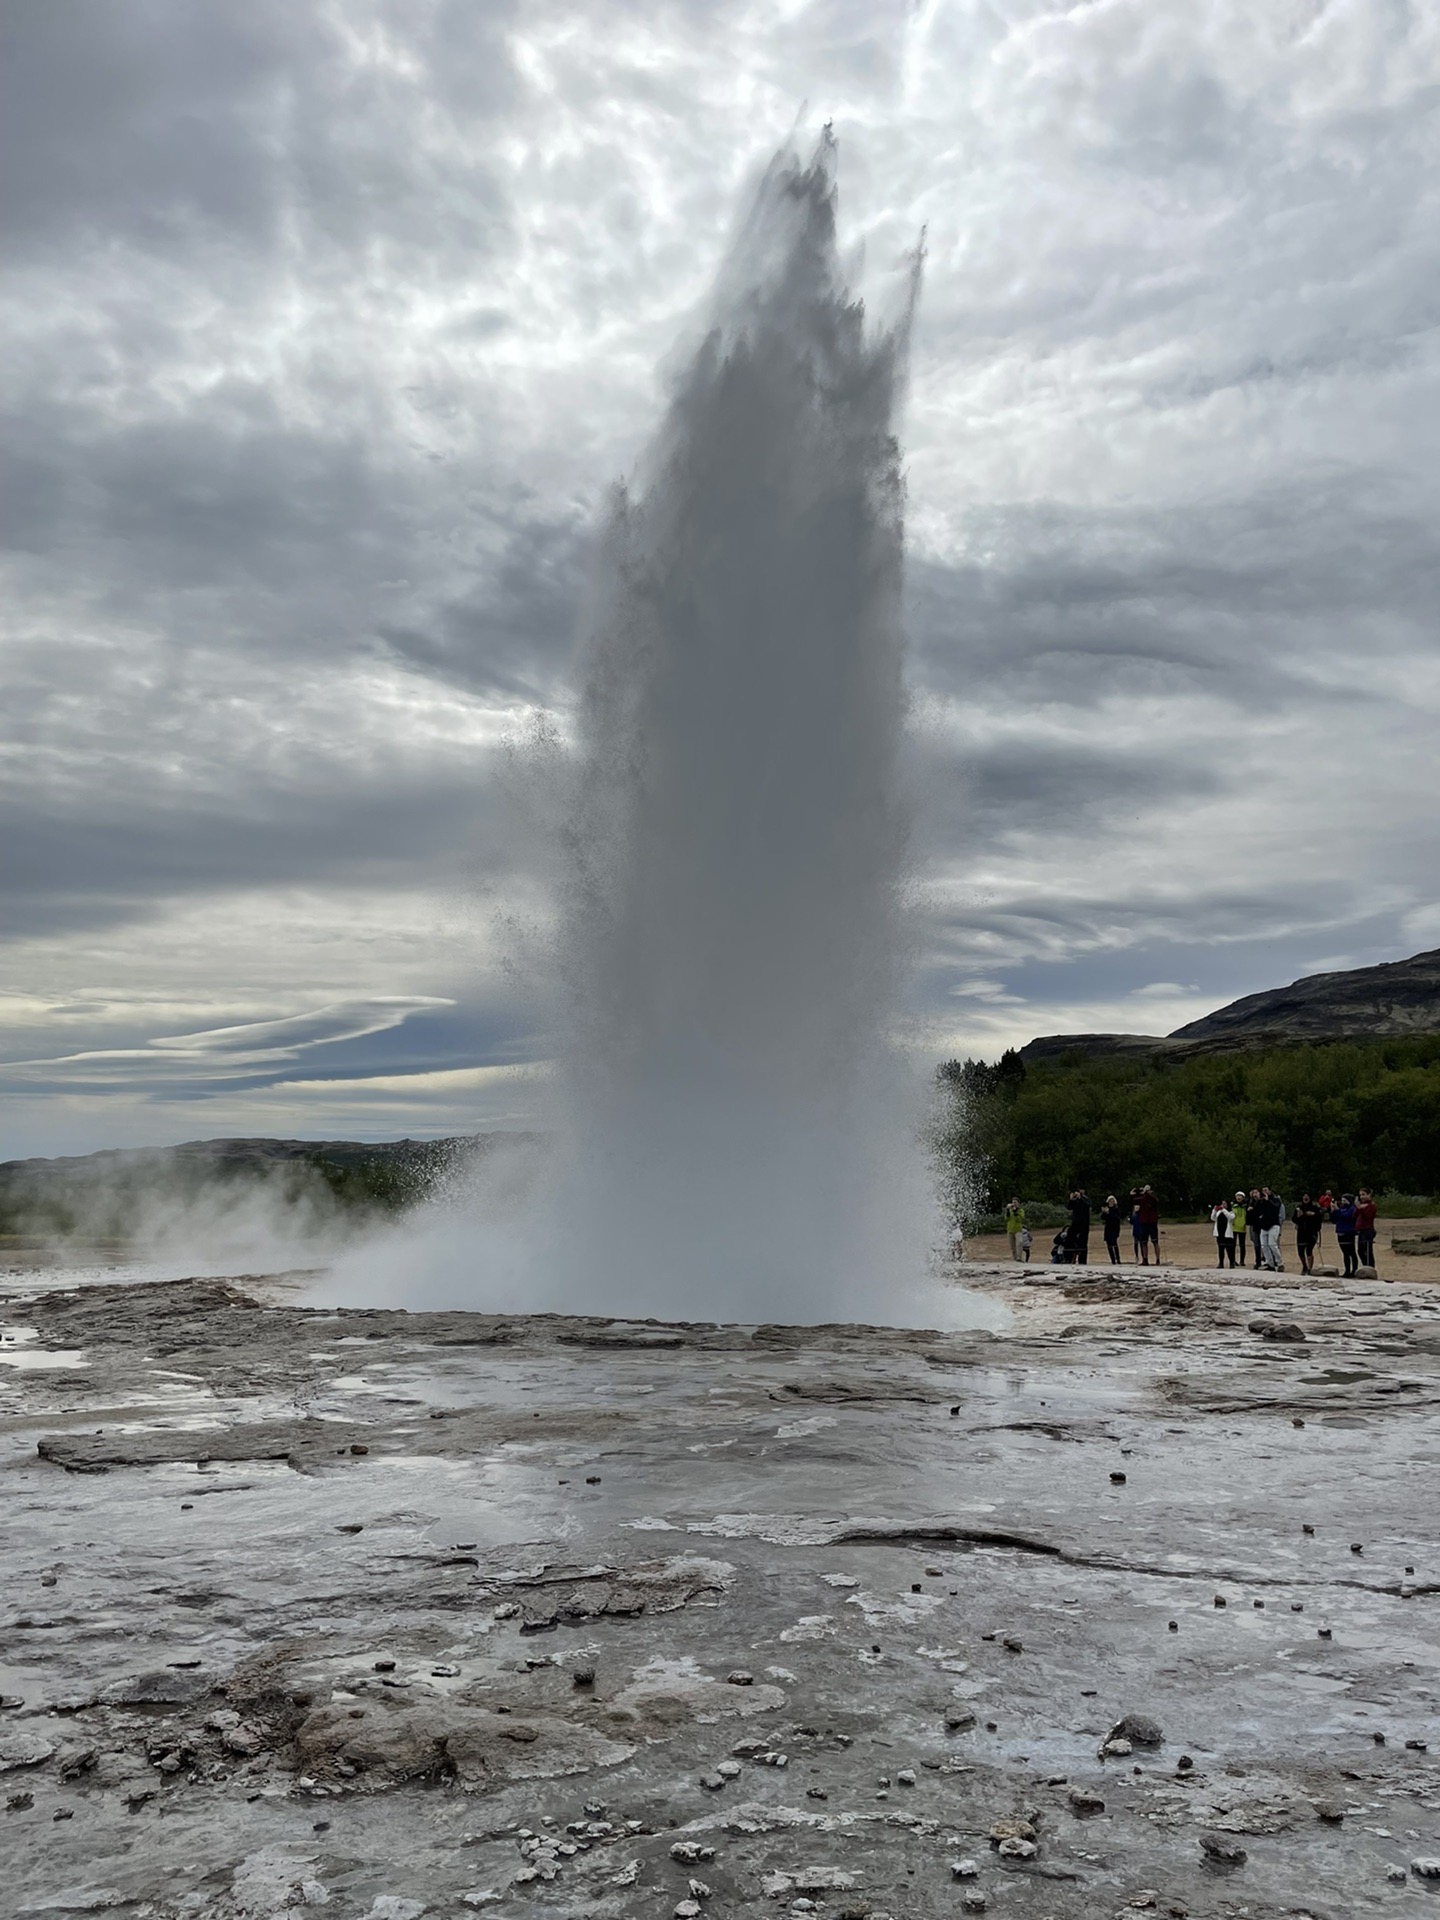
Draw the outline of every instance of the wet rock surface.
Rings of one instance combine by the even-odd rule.
[[[422,1913],[631,1917],[736,1912],[870,1916],[1314,1915],[1410,1909],[1440,1880],[1440,1764],[1434,1763],[1439,1586],[1428,1467],[1440,1456],[1440,1314],[1422,1289],[1269,1276],[967,1272],[1013,1309],[1004,1335],[305,1309],[301,1277],[74,1287],[11,1278],[0,1316],[37,1363],[0,1372],[5,1577],[0,1596],[0,1914],[118,1912],[256,1920],[314,1905],[343,1920],[417,1920]]]

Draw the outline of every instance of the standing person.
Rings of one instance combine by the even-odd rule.
[[[1322,1220],[1320,1205],[1307,1193],[1303,1193],[1295,1208],[1293,1217],[1296,1237],[1296,1248],[1302,1274],[1314,1274],[1315,1256]]]
[[[1262,1186],[1258,1204],[1253,1213],[1260,1226],[1260,1261],[1268,1271],[1283,1271],[1280,1253],[1281,1205],[1268,1186]]]
[[[1115,1267],[1121,1264],[1119,1242],[1122,1214],[1116,1195],[1106,1197],[1101,1217],[1108,1261]]]
[[[1342,1257],[1344,1277],[1353,1277],[1359,1268],[1356,1252],[1356,1233],[1357,1211],[1353,1196],[1343,1193],[1340,1202],[1332,1208],[1331,1217]]]
[[[1022,1262],[1029,1265],[1031,1257],[1032,1235],[1028,1227],[1023,1227],[1018,1237]]]
[[[1317,1248],[1323,1256],[1323,1228],[1324,1224],[1331,1222],[1335,1203],[1332,1191],[1327,1187],[1316,1200],[1321,1213],[1321,1233],[1317,1241]]]
[[[1143,1245],[1143,1233],[1139,1205],[1139,1189],[1131,1189],[1129,1195],[1129,1216],[1132,1233],[1134,1264],[1141,1264]]]
[[[1227,1259],[1231,1270],[1236,1267],[1235,1246],[1234,1211],[1223,1199],[1210,1211],[1217,1245],[1217,1269],[1224,1269]]]
[[[1070,1214],[1068,1237],[1072,1264],[1088,1265],[1088,1243],[1091,1221],[1091,1204],[1083,1189],[1078,1186],[1071,1191],[1068,1203]]]
[[[1247,1206],[1247,1223],[1251,1241],[1254,1269],[1259,1270],[1263,1264],[1262,1243],[1262,1230],[1259,1219],[1259,1210],[1261,1197],[1259,1189],[1253,1187],[1249,1192]]]
[[[1235,1240],[1239,1266],[1243,1268],[1246,1264],[1247,1236],[1247,1198],[1244,1190],[1237,1190],[1232,1208],[1233,1218],[1233,1231]]]
[[[1357,1263],[1359,1267],[1375,1268],[1376,1215],[1377,1209],[1370,1189],[1360,1189],[1356,1210]]]
[[[1149,1265],[1148,1250],[1153,1245],[1155,1256],[1154,1265],[1159,1266],[1159,1224],[1158,1201],[1151,1186],[1147,1184],[1141,1188],[1137,1203],[1140,1230],[1139,1239],[1142,1256],[1142,1264]]]
[[[1010,1199],[1005,1210],[1005,1230],[1009,1243],[1011,1259],[1018,1262],[1020,1258],[1020,1236],[1026,1225],[1025,1212],[1018,1198]]]

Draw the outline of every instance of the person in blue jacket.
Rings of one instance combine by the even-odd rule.
[[[1331,1218],[1344,1264],[1343,1272],[1346,1277],[1352,1277],[1358,1272],[1359,1264],[1356,1245],[1357,1225],[1357,1208],[1353,1195],[1343,1193],[1339,1204],[1333,1208]]]

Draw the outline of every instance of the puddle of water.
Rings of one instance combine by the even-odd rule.
[[[24,1371],[51,1371],[84,1369],[89,1367],[90,1362],[84,1358],[82,1350],[50,1350],[20,1347],[16,1348],[0,1348],[0,1363]]]

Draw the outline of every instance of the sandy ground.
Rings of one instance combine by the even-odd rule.
[[[920,1917],[986,1910],[1027,1920],[1138,1914],[1341,1917],[1421,1911],[1440,1844],[1439,1577],[1430,1466],[1440,1462],[1440,1301],[1423,1288],[1184,1272],[1031,1271],[975,1264],[959,1276],[1010,1309],[1005,1333],[718,1326],[305,1308],[300,1280],[8,1286],[1,1377],[0,1912],[262,1919],[317,1905],[339,1920],[495,1913],[623,1920],[697,1913]]]
[[[1391,1240],[1440,1230],[1440,1217],[1420,1220],[1388,1221],[1381,1219],[1377,1224],[1377,1270],[1380,1278],[1413,1284],[1422,1280],[1440,1283],[1440,1257],[1395,1254]],[[1161,1256],[1163,1264],[1198,1269],[1213,1267],[1216,1256],[1215,1241],[1208,1225],[1186,1223],[1161,1226]],[[1005,1235],[978,1235],[966,1242],[967,1258],[983,1262],[1011,1260]],[[1047,1262],[1054,1229],[1037,1229],[1033,1233],[1032,1264]],[[1342,1266],[1333,1233],[1327,1228],[1323,1234],[1320,1265]],[[1292,1228],[1282,1230],[1282,1255],[1291,1273],[1298,1269]],[[1090,1264],[1104,1265],[1105,1245],[1098,1226],[1091,1235]],[[1128,1268],[1133,1264],[1133,1242],[1127,1226],[1121,1238],[1122,1263]]]

